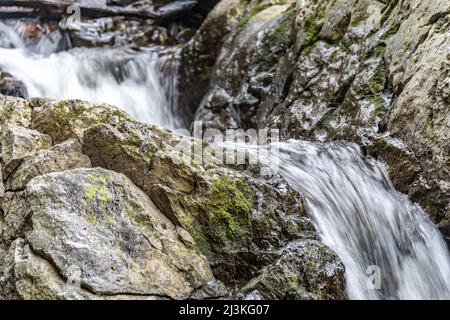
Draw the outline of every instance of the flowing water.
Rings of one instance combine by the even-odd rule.
[[[350,144],[318,144],[302,141],[291,141],[279,144],[280,156],[280,172],[291,185],[305,196],[313,219],[325,243],[337,252],[345,265],[348,296],[353,299],[441,299],[450,298],[450,256],[441,235],[420,207],[395,190],[383,165],[373,160],[362,156],[357,146]],[[58,99],[75,98],[108,103],[121,107],[140,120],[158,124],[170,128],[179,128],[182,122],[176,115],[176,63],[169,68],[169,72],[163,70],[168,63],[156,50],[94,49],[81,48],[57,52],[58,35],[43,40],[32,46],[23,43],[19,27],[13,28],[0,23],[0,69],[7,71],[25,83],[30,97],[40,96]]]
[[[139,120],[156,124],[172,129],[182,127],[182,121],[175,116],[176,100],[176,93],[173,89],[176,87],[177,51],[163,52],[157,47],[138,50],[119,48],[102,48],[98,49],[76,48],[66,51],[57,52],[58,44],[63,40],[59,31],[42,38],[38,43],[27,44],[22,40],[21,35],[23,28],[22,24],[11,27],[0,22],[0,69],[9,73],[25,84],[29,97],[44,97],[56,99],[79,99],[95,102],[107,103],[123,108],[131,115]]]
[[[337,252],[345,265],[347,291],[350,299],[450,299],[450,258],[447,247],[439,232],[422,209],[394,188],[383,165],[375,160],[364,157],[356,145],[339,143],[319,144],[302,141],[290,141],[280,145],[280,171],[290,185],[304,195],[310,208],[312,217],[325,243]]]

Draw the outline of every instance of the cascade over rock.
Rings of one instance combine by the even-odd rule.
[[[285,138],[305,139],[322,142],[340,140],[357,142],[366,153],[386,163],[391,177],[397,189],[408,195],[422,206],[448,239],[450,218],[450,164],[449,67],[450,22],[448,0],[422,1],[328,0],[324,1],[266,0],[237,1],[223,0],[212,12],[182,52],[183,61],[180,83],[181,96],[190,98],[179,103],[181,107],[195,112],[195,119],[206,123],[207,127],[220,128],[279,128]],[[198,84],[193,96],[185,82]],[[213,33],[215,42],[208,38]]]

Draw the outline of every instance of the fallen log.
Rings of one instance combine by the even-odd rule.
[[[74,0],[2,0],[0,11],[0,18],[19,17],[34,17],[38,16],[47,19],[51,19],[60,20],[78,9],[82,19],[90,19],[117,16],[123,16],[131,18],[150,19],[156,24],[162,25],[175,19],[192,13],[197,5],[197,0],[192,0],[174,1],[156,10],[151,7],[137,8],[130,6],[110,6],[93,3],[79,3]],[[72,10],[67,10],[72,6]]]

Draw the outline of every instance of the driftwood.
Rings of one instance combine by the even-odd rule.
[[[175,1],[156,10],[152,8],[136,8],[129,6],[109,6],[84,3],[80,4],[73,0],[1,0],[0,9],[0,18],[19,17],[42,17],[46,19],[53,19],[58,20],[73,13],[73,10],[68,10],[69,7],[75,8],[79,8],[81,17],[89,19],[116,16],[126,16],[124,17],[147,19],[153,20],[156,24],[163,24],[184,15],[191,14],[197,5],[197,0],[189,0]]]

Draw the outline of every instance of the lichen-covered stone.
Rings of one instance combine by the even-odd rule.
[[[2,127],[6,124],[12,124],[24,127],[28,129],[31,123],[32,110],[30,105],[28,101],[23,99],[11,97],[0,95],[0,131],[3,131]]]
[[[54,146],[51,148],[38,151],[35,155],[26,157],[17,168],[9,177],[7,181],[7,190],[16,190],[25,189],[27,183],[33,178],[44,174],[74,169],[77,168],[87,168],[91,167],[90,159],[85,155],[82,154],[82,145],[76,140],[73,139]]]
[[[21,238],[20,250],[27,253],[22,261],[28,266],[19,278],[6,277],[21,298],[81,299],[102,298],[131,298],[135,296],[150,298],[215,298],[231,296],[235,287],[243,287],[266,267],[280,259],[283,249],[300,240],[318,241],[319,237],[310,219],[301,195],[291,189],[280,176],[263,177],[251,166],[239,171],[233,166],[205,163],[194,155],[179,155],[180,147],[192,151],[212,147],[199,141],[175,134],[158,127],[137,122],[118,109],[105,105],[76,101],[55,101],[44,99],[33,99],[28,102],[32,109],[30,124],[33,132],[49,136],[58,145],[46,147],[22,158],[19,167],[6,178],[8,190],[0,205],[2,212],[2,243],[11,248]],[[81,272],[81,289],[66,290],[71,271],[74,266]],[[313,290],[315,278],[311,278],[303,284],[310,290],[308,297],[320,294]],[[340,298],[333,285],[322,289],[332,298]],[[157,265],[164,269],[171,283],[165,286],[167,278],[155,271]],[[86,155],[96,169],[71,169],[90,165]],[[333,262],[340,264],[339,259],[335,256]],[[334,276],[343,278],[337,271]]]
[[[344,289],[345,285],[342,280],[344,269],[342,264],[336,262],[336,258],[333,252],[318,241],[310,240],[297,242],[285,249],[281,257],[274,263],[264,268],[259,276],[251,280],[242,290],[238,297],[247,298],[269,299],[312,300],[345,299]]]
[[[210,280],[212,274],[206,261],[194,248],[183,243],[175,226],[156,208],[148,197],[128,180],[125,176],[102,169],[78,169],[38,176],[27,185],[26,200],[30,209],[32,228],[26,235],[26,239],[35,252],[49,258],[63,277],[68,278],[71,268],[77,267],[81,273],[81,285],[97,295],[116,295],[120,294],[158,296],[180,299],[189,297],[192,292]]]
[[[1,135],[1,160],[4,167],[4,174],[6,178],[9,175],[25,157],[33,155],[39,150],[49,148],[51,145],[51,140],[50,136],[41,133],[37,131],[28,129],[11,124],[7,124],[3,128]]]
[[[31,102],[33,109],[33,129],[51,135],[54,143],[60,143],[66,140],[74,138],[81,140],[84,130],[97,123],[120,123],[128,117],[125,113],[117,108],[110,106],[98,104],[90,104],[86,102],[77,100],[56,101],[45,99],[32,99]]]
[[[17,293],[15,279],[16,281],[15,272],[15,258],[17,250],[17,243],[13,243],[11,246],[7,247],[0,240],[0,299],[5,300],[11,300],[20,298]]]
[[[175,160],[173,152],[180,143],[186,143],[189,150],[194,142],[185,137],[173,135],[155,128],[149,132],[151,126],[139,125],[127,119],[124,124],[115,126],[106,124],[95,125],[84,131],[83,144],[83,152],[89,156],[94,166],[99,166],[125,174],[150,197],[160,210],[175,224],[181,226],[189,232],[195,244],[207,257],[216,278],[231,286],[244,283],[256,275],[259,270],[279,257],[279,250],[295,239],[318,239],[317,233],[307,215],[306,208],[300,195],[288,187],[281,178],[263,178],[250,172],[240,174],[231,167],[225,168],[215,165],[207,166],[188,158]]]
[[[29,210],[28,204],[25,199],[25,192],[22,191],[18,192],[8,192],[6,193],[1,205],[1,209],[3,210],[3,222],[0,226],[1,227],[0,231],[1,238],[0,236],[0,241],[9,244],[19,237],[23,237],[26,230],[29,230],[30,226],[29,214]]]
[[[5,189],[5,187],[3,181],[3,175],[2,166],[0,162],[0,199],[4,197]]]
[[[157,296],[125,295],[98,295],[91,292],[87,288],[82,288],[78,278],[79,273],[79,269],[73,269],[71,276],[67,279],[63,278],[55,266],[49,261],[35,253],[30,246],[24,239],[18,238],[11,246],[5,258],[9,267],[0,269],[0,283],[2,286],[0,289],[0,297],[7,299],[44,300],[134,300],[154,300],[159,298]]]

